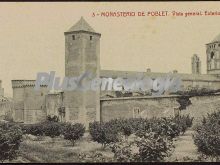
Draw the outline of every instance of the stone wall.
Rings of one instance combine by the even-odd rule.
[[[13,95],[14,109],[14,121],[18,122],[31,123],[36,123],[42,121],[46,119],[46,115],[45,96],[47,95],[48,91],[46,86],[41,86],[39,91],[35,91],[34,88],[35,84],[35,80],[12,80]]]
[[[149,118],[154,117],[164,117],[173,116],[174,114],[174,109],[179,107],[180,106],[178,102],[176,101],[179,96],[166,96],[154,97],[148,96],[150,97],[137,97],[117,98],[111,98],[101,99],[101,120],[104,121],[108,121],[115,118],[121,118],[143,117]]]
[[[49,116],[55,116],[53,115],[60,117],[59,114],[59,109],[62,105],[62,97],[61,93],[48,93],[50,94],[46,95],[46,115]]]
[[[13,88],[13,93],[14,109],[14,121],[17,122],[23,122],[24,120],[24,88]]]
[[[111,98],[101,99],[101,121],[108,121],[112,119],[124,117],[123,118],[141,117],[145,117],[150,118],[155,116],[158,117],[166,117],[175,115],[175,110],[180,106],[177,100],[180,96],[162,96],[158,97],[141,97],[119,98]],[[190,100],[192,104],[187,106],[185,110],[180,111],[180,114],[184,115],[185,114],[190,114],[190,116],[194,117],[194,125],[201,121],[201,119],[209,113],[220,110],[220,95],[212,95],[210,96],[199,96],[191,97]]]
[[[215,111],[219,111],[220,109],[220,95],[213,95],[211,96],[197,96],[190,98],[192,104],[185,109],[187,110],[183,110],[182,109],[181,114],[190,114],[190,116],[194,117],[194,124],[196,124],[202,120],[203,116],[207,116],[207,113],[211,113]]]
[[[24,88],[24,122],[27,123],[34,123],[38,122],[43,121],[46,119],[46,111],[45,98],[48,92],[47,88],[45,87],[41,87],[40,89],[42,90],[38,91],[34,91],[34,86],[28,86]]]

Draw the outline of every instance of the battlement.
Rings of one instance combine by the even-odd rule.
[[[13,80],[11,81],[12,83],[12,88],[19,88],[30,87],[34,87],[35,85],[35,81],[37,80]],[[48,86],[44,84],[43,84],[39,86],[46,87]]]

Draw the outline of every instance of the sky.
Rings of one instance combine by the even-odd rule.
[[[220,2],[127,2],[52,2],[54,3],[46,2],[42,3],[38,2],[31,3],[17,2],[6,3],[0,2],[0,78],[3,82],[2,86],[5,88],[5,96],[12,96],[11,80],[16,79],[36,79],[37,72],[46,72],[55,71],[57,76],[64,77],[65,50],[64,33],[79,20],[81,16],[91,25],[96,32],[101,33],[100,56],[101,69],[111,70],[136,71],[145,71],[150,67],[152,72],[168,72],[176,70],[181,73],[191,73],[191,58],[194,53],[198,54],[202,62],[202,73],[206,74],[206,50],[205,45],[213,40],[220,32],[220,16],[206,16],[178,17],[174,16],[160,17],[92,17],[92,12],[127,11],[171,11],[180,11],[185,12],[202,11],[206,10],[211,11],[218,11],[220,7]]]

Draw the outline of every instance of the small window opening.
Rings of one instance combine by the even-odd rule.
[[[92,36],[90,36],[90,40],[92,40]]]
[[[214,57],[214,52],[211,52],[211,59],[215,58]]]
[[[72,40],[75,40],[75,35],[72,35]]]

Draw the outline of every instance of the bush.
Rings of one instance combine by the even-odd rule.
[[[60,136],[62,132],[62,125],[60,123],[51,121],[47,121],[49,122],[45,122],[41,124],[42,126],[42,131],[45,136],[51,136],[49,137],[53,138],[57,136]]]
[[[65,124],[63,131],[63,133],[64,139],[69,140],[71,141],[74,146],[76,140],[77,140],[83,136],[85,132],[85,126],[84,128],[83,124],[78,123],[74,124],[69,123]]]
[[[163,118],[159,119],[155,119],[151,121],[150,130],[151,131],[152,131],[158,134],[158,135],[165,136],[166,136],[172,139],[173,138],[179,135],[180,133],[180,131],[178,125],[174,122],[174,118]]]
[[[3,163],[6,160],[12,160],[17,157],[17,155],[19,148],[22,137],[22,132],[21,128],[17,126],[1,125],[0,130],[0,159]]]
[[[137,162],[156,161],[160,161],[164,159],[164,157],[168,156],[173,146],[172,141],[167,138],[157,134],[153,132],[149,132],[151,133],[146,133],[143,137],[139,137],[135,135],[133,135],[129,136],[127,140],[122,139],[118,142],[113,144],[111,144],[112,151],[116,160],[122,162]]]
[[[220,110],[219,112],[215,112],[211,114],[208,114],[208,116],[203,118],[203,120],[199,125],[195,127],[194,142],[196,145],[198,149],[198,151],[205,155],[209,157],[214,157],[218,158],[220,155]]]
[[[92,140],[102,144],[103,146],[105,142],[105,140],[104,135],[105,137],[104,129],[103,125],[99,122],[96,122],[96,121],[92,123],[89,123],[89,132],[92,138]]]
[[[188,116],[190,115],[181,115],[179,116],[174,118],[174,122],[178,125],[179,129],[179,130],[183,135],[187,129],[188,128],[192,126],[193,120],[195,118]]]
[[[117,142],[119,139],[119,134],[121,133],[127,137],[128,136],[132,134],[134,134],[139,137],[143,137],[147,133],[154,132],[159,135],[164,136],[166,136],[171,139],[185,132],[187,128],[191,126],[193,118],[191,118],[188,116],[179,116],[181,117],[154,118],[156,117],[149,119],[140,118],[120,119],[116,119],[103,123],[96,122],[92,123],[90,123],[89,130],[93,140],[104,145],[109,144],[113,142]]]
[[[57,136],[60,136],[62,132],[63,128],[63,124],[58,122],[50,121],[46,121],[44,122],[35,124],[31,124],[21,125],[23,133],[24,134],[30,134],[36,136],[51,136],[49,137],[53,138]]]
[[[106,144],[110,144],[110,143],[118,141],[118,134],[122,128],[118,127],[117,128],[119,120],[112,120],[112,121],[104,123],[96,122],[90,123],[89,126],[89,130],[90,134],[92,137],[93,141],[95,141],[102,144],[105,148]]]
[[[20,126],[22,127],[22,130],[23,134],[30,134],[36,136],[43,136],[44,132],[43,131],[43,127],[41,123],[37,123],[39,124],[29,124]]]

